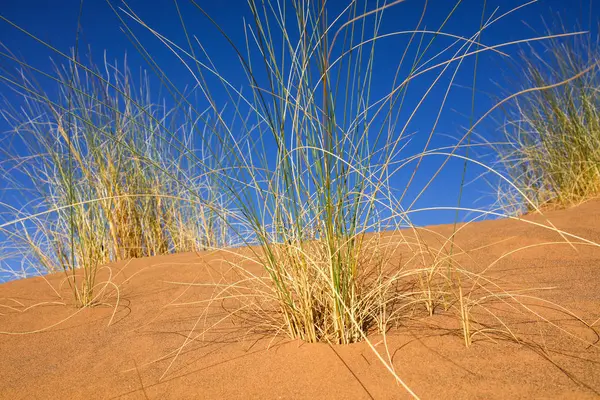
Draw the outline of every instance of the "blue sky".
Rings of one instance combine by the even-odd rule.
[[[485,32],[482,41],[488,45],[544,35],[546,25],[558,33],[560,20],[567,31],[590,29],[596,34],[600,7],[589,0],[541,0],[519,10]],[[63,52],[69,53],[74,46],[81,1],[77,0],[46,1],[38,0],[3,0],[0,13],[4,17]],[[145,62],[123,32],[119,19],[105,0],[85,0],[82,8],[79,50],[81,58],[91,57],[96,63],[101,63],[105,53],[108,60],[122,60],[127,53],[128,64],[134,71],[146,67]],[[460,137],[471,120],[471,90],[474,62],[471,58],[463,64],[435,132],[433,148],[453,143],[452,137]],[[519,87],[510,88],[511,83],[518,82],[519,74],[509,59],[485,53],[479,58],[476,101],[474,116],[475,120],[494,104],[494,98],[503,97]],[[179,2],[189,31],[200,39],[221,73],[236,83],[236,78],[244,76],[233,51],[206,18],[186,0]],[[186,44],[173,1],[130,0],[127,4],[148,24],[177,43]],[[3,21],[0,21],[0,41],[20,58],[37,68],[51,72],[50,57],[59,64],[65,61],[50,50]],[[237,44],[243,45],[243,17],[249,18],[250,14],[245,0],[196,0],[228,33]],[[419,200],[418,207],[456,206],[463,161],[453,159]],[[193,84],[190,77],[174,56],[159,41],[121,12],[117,11],[180,88]],[[406,39],[400,37],[377,42],[377,73],[373,82],[373,94],[384,93]],[[413,29],[422,11],[424,0],[408,0],[387,10],[380,32],[389,32]],[[478,28],[484,0],[463,0],[443,32],[470,37]],[[415,133],[414,150],[418,151],[430,130],[444,90],[444,80],[407,129]],[[483,207],[491,201],[492,188],[480,179],[465,188],[463,206]],[[456,2],[448,0],[430,0],[423,25],[430,29],[437,29]],[[455,212],[429,212],[413,216],[413,222],[420,225],[451,222]],[[440,163],[442,158],[425,162],[410,193],[414,196]],[[498,15],[526,2],[514,0],[487,0],[486,18],[499,6]],[[478,127],[477,133],[492,140],[497,126],[491,117]],[[347,1],[332,0],[328,2],[330,16],[343,8]],[[482,172],[480,168],[469,165],[466,181],[470,181]],[[0,56],[0,67],[9,70],[16,66],[10,61]],[[5,86],[1,86],[0,91],[11,101],[19,102]],[[430,80],[416,82],[416,91],[425,90]],[[502,49],[513,56],[519,47]],[[408,179],[406,175],[398,177],[399,186]],[[111,5],[118,9],[123,4],[112,0]],[[449,40],[439,40],[439,46],[447,45]],[[371,1],[368,8],[373,9],[378,2]],[[0,122],[1,131],[9,128]]]

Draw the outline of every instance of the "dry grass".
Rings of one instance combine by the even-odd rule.
[[[541,51],[534,49],[528,54],[523,53],[525,85],[539,87],[562,81],[587,70],[585,74],[565,84],[548,90],[538,91],[519,98],[511,109],[511,120],[504,126],[505,143],[496,147],[502,165],[509,173],[512,181],[522,194],[517,193],[513,188],[504,185],[499,195],[516,208],[525,212],[534,210],[533,204],[539,208],[563,208],[600,195],[600,127],[599,62],[597,41],[585,36],[574,41],[548,40]]]
[[[8,222],[2,226],[16,249],[21,249],[37,270],[44,272],[65,271],[78,303],[84,306],[92,303],[98,268],[110,262],[176,252],[196,251],[226,245],[228,240],[225,227],[216,211],[225,207],[226,199],[214,189],[210,177],[203,168],[211,161],[209,156],[204,157],[202,164],[190,162],[187,148],[178,147],[176,141],[187,143],[193,150],[196,128],[191,122],[179,125],[174,137],[165,138],[164,127],[178,123],[179,117],[176,111],[151,103],[147,77],[142,77],[141,88],[134,90],[132,76],[126,66],[119,70],[116,66],[106,65],[104,76],[98,71],[84,71],[71,61],[66,69],[57,69],[53,77],[59,89],[57,99],[51,100],[34,84],[34,80],[24,73],[19,76],[19,88],[26,106],[18,111],[6,104],[2,114],[15,129],[6,139],[5,177],[12,178],[10,189],[22,196],[21,207],[31,210],[32,217],[10,204]]]
[[[431,144],[456,76],[464,60],[484,51],[503,55],[500,49],[514,42],[488,47],[479,41],[482,32],[517,10],[485,18],[470,38],[443,33],[446,21],[454,17],[456,7],[437,29],[425,30],[420,19],[413,30],[382,35],[378,30],[386,10],[402,0],[371,9],[366,2],[352,2],[336,16],[328,16],[317,2],[249,2],[253,22],[245,27],[246,43],[236,44],[196,2],[191,4],[215,26],[232,47],[247,78],[245,93],[221,75],[177,7],[187,44],[175,44],[151,28],[128,7],[116,11],[128,34],[137,39],[128,25],[139,24],[160,39],[186,68],[208,107],[204,112],[177,88],[160,68],[153,68],[180,108],[169,112],[153,107],[147,92],[137,100],[127,75],[104,76],[75,60],[61,80],[63,106],[42,98],[43,110],[32,106],[29,117],[15,130],[24,142],[43,149],[32,153],[41,160],[18,166],[35,184],[46,213],[10,221],[22,230],[10,234],[25,240],[46,270],[67,270],[79,302],[89,306],[98,266],[111,260],[220,246],[232,239],[251,247],[243,262],[230,264],[239,279],[235,282],[216,286],[216,295],[208,301],[236,300],[230,314],[305,341],[344,344],[365,340],[399,384],[416,397],[394,370],[390,359],[377,352],[367,337],[373,333],[383,334],[406,319],[443,312],[453,317],[467,346],[479,335],[489,337],[498,334],[519,340],[491,305],[498,303],[544,318],[526,307],[518,294],[507,292],[483,273],[474,273],[459,264],[456,257],[462,253],[450,234],[440,249],[433,250],[411,223],[410,214],[419,210],[414,206],[451,158],[466,159],[457,153],[476,126],[496,108],[523,93],[543,96],[548,90],[520,92],[499,103],[471,125],[467,133],[452,146],[436,150]],[[372,92],[377,63],[376,42],[403,34],[409,41],[384,94]],[[424,134],[423,148],[405,155],[411,122],[434,90],[441,91],[432,128]],[[442,156],[445,161],[420,187],[413,187],[424,158]],[[382,231],[409,228],[403,240],[386,241]],[[410,85],[422,76],[432,76],[419,90]],[[396,175],[410,176],[404,187],[394,187]],[[217,91],[224,95],[232,111],[215,101]],[[24,84],[35,103],[40,91]],[[191,331],[177,353],[198,336]],[[246,263],[258,264],[264,273],[251,272]],[[140,45],[142,56],[154,63],[153,56]],[[83,271],[83,286],[75,285],[79,271]],[[450,43],[433,51],[441,37]],[[523,186],[518,182],[511,187],[519,192]],[[112,96],[100,95],[105,86]],[[520,42],[548,39],[540,36]],[[489,319],[498,323],[490,329]],[[417,193],[409,201],[408,192]]]

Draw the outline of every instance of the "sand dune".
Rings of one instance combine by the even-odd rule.
[[[0,397],[6,399],[65,399],[310,398],[367,399],[409,398],[364,342],[346,346],[304,343],[261,329],[259,325],[227,318],[228,312],[219,302],[190,304],[213,296],[215,287],[182,285],[176,282],[211,283],[229,276],[226,260],[237,256],[224,252],[211,252],[138,259],[111,265],[112,280],[119,288],[119,306],[112,286],[106,287],[105,305],[80,310],[70,305],[68,286],[60,284],[64,276],[59,274],[0,284],[0,344]],[[507,316],[507,323],[523,334],[521,343],[493,335],[480,335],[470,348],[465,348],[456,321],[447,318],[443,311],[433,317],[408,319],[405,325],[390,330],[385,341],[397,373],[422,398],[598,398],[600,394],[600,349],[594,330],[549,306],[535,309],[574,336],[569,336],[547,324],[524,319],[532,315]],[[500,259],[487,273],[509,288],[551,288],[528,293],[562,305],[600,331],[600,248],[591,245],[543,244],[565,240],[554,231],[516,220],[473,222],[460,230],[456,241],[464,252],[461,263],[477,271]],[[545,223],[545,216],[560,230],[600,243],[600,201],[592,201],[571,209],[526,217],[529,222]],[[425,233],[434,244],[437,233],[448,234],[452,226],[438,226]],[[386,358],[383,338],[374,336],[371,340]],[[523,249],[501,258],[505,254],[519,248]],[[400,237],[389,232],[391,239]]]

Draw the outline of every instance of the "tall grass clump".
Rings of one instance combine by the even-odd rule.
[[[259,247],[251,261],[263,266],[267,279],[246,276],[258,301],[243,304],[259,313],[260,319],[288,332],[289,336],[310,342],[351,343],[364,339],[373,328],[384,331],[395,314],[402,315],[398,302],[404,306],[424,297],[430,283],[426,278],[422,287],[408,293],[397,292],[407,274],[401,269],[393,269],[390,260],[395,244],[386,248],[377,232],[400,228],[404,222],[398,199],[391,195],[389,169],[405,138],[402,132],[395,134],[394,118],[399,112],[396,102],[402,97],[401,80],[390,83],[400,86],[393,93],[373,102],[371,92],[375,58],[375,46],[369,35],[377,36],[383,8],[375,12],[369,22],[365,21],[366,4],[351,3],[341,14],[349,26],[330,24],[324,4],[311,2],[271,3],[270,8],[252,0],[249,4],[253,22],[246,32],[248,40],[244,48],[232,47],[242,59],[242,66],[250,81],[251,95],[243,98],[251,107],[254,134],[247,134],[253,148],[273,148],[273,158],[261,152],[253,160],[240,153],[238,168],[245,170],[245,186],[229,185],[236,188],[236,206],[252,228]]]
[[[213,132],[228,149],[227,165],[220,165],[214,171],[223,193],[227,193],[243,221],[252,230],[252,255],[231,266],[243,276],[240,281],[224,287],[217,298],[242,302],[232,313],[306,341],[346,344],[366,339],[371,332],[385,333],[387,329],[413,315],[430,315],[439,310],[454,314],[468,346],[475,334],[494,331],[474,322],[475,309],[484,309],[492,301],[507,301],[493,293],[499,289],[454,263],[447,246],[437,250],[430,249],[418,230],[400,232],[403,239],[387,240],[384,231],[414,228],[408,215],[419,210],[414,206],[454,155],[468,145],[466,139],[478,123],[474,120],[465,136],[454,144],[438,150],[431,145],[457,75],[464,61],[483,51],[502,55],[502,44],[490,48],[479,41],[481,32],[516,10],[491,15],[470,38],[444,33],[445,24],[453,17],[461,2],[450,8],[447,18],[436,28],[424,29],[420,19],[413,30],[381,32],[385,12],[403,2],[397,1],[370,6],[367,2],[350,2],[331,17],[326,2],[293,1],[251,2],[243,43],[236,42],[195,0],[189,3],[213,26],[240,62],[240,75],[248,79],[241,91],[237,81],[223,75],[187,21],[193,12],[177,10],[186,40],[178,44],[153,29],[130,8],[124,7],[123,25],[138,25],[150,32],[174,54],[206,98],[219,124]],[[380,42],[404,39],[394,64],[375,55]],[[427,113],[429,123],[418,138],[410,132],[417,114]],[[215,92],[223,93],[234,108],[227,115],[216,102]],[[428,159],[435,156],[443,160],[432,172]],[[418,176],[424,164],[429,164],[429,177]],[[260,265],[266,276],[256,273],[251,264]],[[144,56],[154,62],[152,54],[142,49]],[[217,171],[238,170],[234,176]],[[388,72],[382,81],[380,71]],[[126,30],[135,38],[131,26]]]
[[[97,285],[96,276],[100,267],[107,263],[132,258],[221,247],[227,243],[225,226],[216,214],[224,214],[225,200],[200,167],[211,163],[207,153],[202,164],[188,162],[186,152],[198,145],[193,121],[182,123],[177,110],[153,102],[150,96],[148,76],[144,74],[136,81],[126,65],[120,67],[106,63],[104,70],[83,68],[74,61],[69,61],[66,67],[56,67],[54,75],[45,75],[58,90],[52,97],[42,90],[28,68],[22,70],[10,79],[23,106],[16,108],[5,102],[3,116],[13,128],[4,140],[4,176],[10,183],[8,188],[20,199],[21,209],[12,204],[5,204],[5,218],[13,222],[2,230],[5,236],[40,273],[64,271],[77,303],[82,306],[90,305]],[[172,145],[175,140],[185,143],[186,149]],[[171,135],[168,141],[163,138],[165,129],[170,129]],[[211,156],[217,154],[214,144]]]
[[[518,98],[509,110],[509,120],[504,129],[504,144],[496,146],[502,164],[511,177],[515,185],[524,196],[507,187],[502,191],[502,195],[516,202],[521,211],[532,211],[535,207],[566,207],[600,195],[600,82],[599,67],[600,59],[596,40],[586,37],[573,41],[560,41],[555,39],[545,42],[541,50],[531,47],[531,52],[522,52],[524,85],[528,87],[544,87],[570,78],[584,71],[589,71],[563,85],[546,90],[536,91]]]

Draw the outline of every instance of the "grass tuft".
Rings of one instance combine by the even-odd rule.
[[[148,77],[143,75],[137,84],[127,67],[106,64],[103,72],[83,69],[71,61],[65,68],[56,68],[56,75],[49,76],[57,84],[58,93],[52,101],[24,71],[17,78],[19,93],[25,102],[23,108],[16,110],[7,103],[2,115],[14,128],[4,142],[10,145],[4,149],[7,156],[5,176],[12,177],[10,189],[29,202],[34,217],[28,216],[13,207],[12,221],[3,225],[12,242],[26,254],[37,271],[48,272],[65,271],[77,303],[82,306],[92,305],[98,269],[107,263],[133,258],[180,252],[197,251],[224,246],[227,241],[225,225],[217,218],[217,209],[225,207],[225,198],[213,189],[211,180],[198,164],[189,162],[186,154],[188,150],[175,146],[173,137],[166,140],[164,130],[176,126],[177,139],[186,143],[192,148],[197,144],[193,122],[181,123],[177,112],[151,102]],[[206,166],[210,162],[208,154],[204,159]],[[17,170],[19,175],[11,174],[10,170]]]
[[[512,181],[522,194],[518,196],[513,189],[507,186],[500,191],[501,197],[514,200],[521,211],[528,212],[537,208],[562,208],[577,204],[600,194],[600,94],[599,55],[596,42],[585,37],[571,42],[559,41],[555,39],[545,42],[542,50],[531,49],[531,53],[522,56],[524,62],[523,77],[528,86],[541,87],[565,80],[590,68],[587,73],[563,85],[547,90],[533,92],[518,99],[511,109],[511,119],[504,127],[505,143],[496,146],[501,162],[511,177]]]

